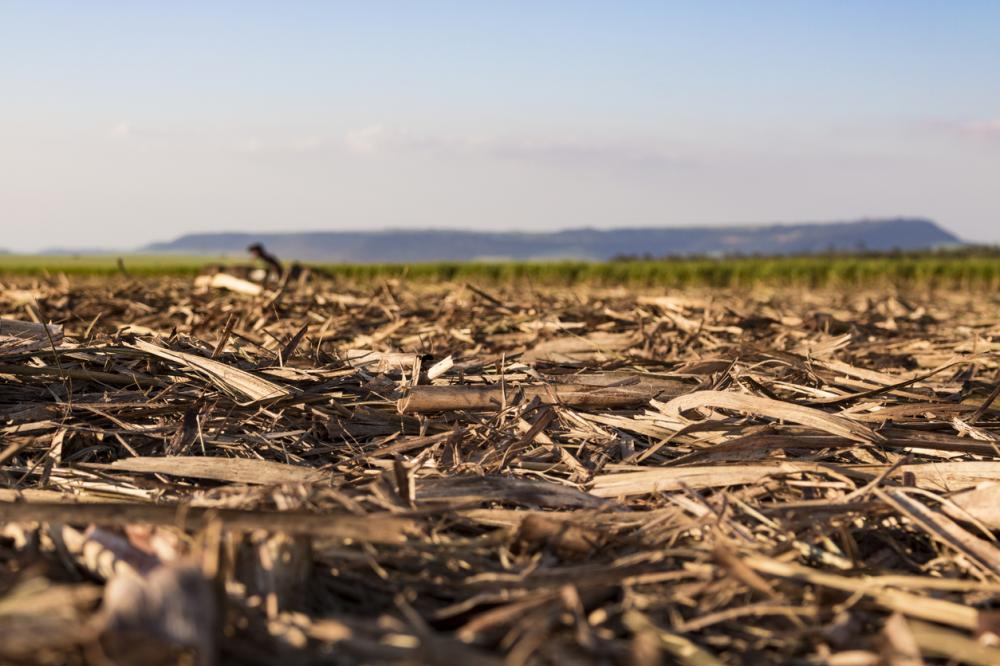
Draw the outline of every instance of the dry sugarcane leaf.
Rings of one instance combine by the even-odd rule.
[[[553,363],[577,363],[595,360],[606,360],[636,344],[639,340],[632,334],[621,334],[601,332],[596,332],[581,336],[572,336],[552,339],[538,344],[520,357],[526,363],[541,361]]]
[[[195,278],[194,285],[196,289],[223,289],[246,295],[257,296],[264,292],[262,285],[225,273],[217,273],[213,275],[199,276]]]
[[[658,397],[664,398],[688,390],[690,385],[682,382],[664,380],[654,383],[635,383],[618,386],[588,385],[578,382],[568,384],[485,386],[412,386],[397,404],[401,413],[425,413],[460,410],[495,410],[522,393],[526,401],[537,400],[544,404],[554,404],[584,408],[605,407],[609,408],[640,405]]]
[[[86,467],[106,470],[151,473],[247,484],[272,485],[287,483],[317,483],[329,478],[329,475],[311,468],[262,460],[235,458],[221,458],[194,456],[169,456],[167,457],[138,457],[121,459],[106,465],[90,464]]]
[[[882,441],[882,437],[866,426],[844,417],[828,414],[819,410],[759,396],[720,391],[698,391],[684,395],[681,395],[658,407],[666,415],[677,418],[682,412],[698,408],[720,408],[743,412],[807,426],[856,441],[871,443]]]
[[[987,481],[978,484],[974,487],[955,493],[949,497],[950,502],[943,507],[944,511],[954,519],[966,521],[973,520],[991,530],[1000,530],[1000,482],[994,481]]]
[[[45,349],[49,349],[62,343],[64,335],[62,325],[47,324],[48,325],[5,318],[0,318],[0,354],[14,354]]]
[[[918,487],[937,492],[952,492],[967,489],[988,481],[1000,482],[1000,461],[960,461],[958,462],[949,462],[903,465],[896,472],[894,476],[912,475]]]
[[[780,463],[731,466],[710,465],[654,469],[606,474],[596,478],[589,492],[601,497],[613,497],[661,492],[690,488],[707,488],[760,483],[766,478],[806,472],[818,474],[844,474],[857,479],[870,479],[890,468],[877,465],[853,466],[826,466],[821,464],[790,461]],[[984,481],[1000,481],[1000,462],[987,462],[974,461],[904,465],[892,470],[892,479],[910,476],[918,487],[934,491],[955,491],[970,487]]]
[[[392,352],[383,352],[367,349],[348,349],[345,354],[345,359],[352,368],[367,368],[378,372],[401,371],[410,372],[420,357],[415,353]]]
[[[891,489],[876,489],[876,494],[912,521],[932,538],[961,552],[996,574],[1000,573],[1000,548],[969,533],[944,515],[917,501],[903,490]]]
[[[593,495],[607,498],[672,491],[687,488],[696,489],[760,483],[771,475],[782,472],[782,468],[777,465],[743,465],[734,467],[708,466],[682,467],[607,474],[595,478],[589,492]]]
[[[247,372],[218,361],[188,353],[172,351],[141,340],[135,343],[135,348],[161,358],[193,369],[208,376],[212,382],[229,392],[246,398],[253,402],[276,399],[289,396],[291,392],[287,389]]]

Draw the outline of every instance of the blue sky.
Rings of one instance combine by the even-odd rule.
[[[970,240],[1000,241],[1000,2],[454,2],[0,2],[0,218],[5,231],[0,246],[27,251],[53,245],[130,247],[192,231],[433,227],[524,229],[814,221],[897,215],[929,216]]]

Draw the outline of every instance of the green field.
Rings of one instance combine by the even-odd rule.
[[[519,281],[552,284],[590,283],[604,285],[624,284],[638,286],[751,286],[759,284],[797,286],[890,284],[989,289],[1000,288],[1000,257],[987,254],[925,254],[893,256],[840,255],[775,258],[699,259],[607,262],[562,261],[552,262],[442,262],[410,264],[319,264],[314,266],[333,278],[364,280],[394,277],[433,281],[468,280],[491,282]],[[117,256],[48,256],[0,255],[0,276],[27,275],[41,276],[68,275],[110,276],[120,274]],[[122,260],[129,275],[139,277],[195,275],[209,264],[249,262],[242,258],[123,255]]]
[[[229,259],[201,256],[137,255],[83,255],[77,256],[45,255],[10,255],[0,255],[0,275],[29,275],[40,276],[64,274],[69,275],[107,276],[120,274],[119,258],[123,261],[129,274],[136,276],[179,276],[196,275],[208,264],[233,263],[234,259]]]

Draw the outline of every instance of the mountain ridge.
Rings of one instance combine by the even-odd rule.
[[[436,229],[391,229],[375,231],[227,232],[186,234],[171,241],[148,244],[141,252],[205,255],[242,254],[247,246],[258,241],[280,257],[300,260],[368,263],[492,259],[533,260],[558,259],[606,260],[621,256],[673,256],[757,254],[780,255],[865,250],[869,251],[918,250],[962,243],[960,239],[931,221],[917,217],[845,222],[713,227],[636,227],[616,229],[578,228],[552,232],[482,232]]]

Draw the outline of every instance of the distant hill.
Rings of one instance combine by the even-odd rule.
[[[581,259],[604,260],[620,256],[670,256],[754,254],[775,255],[864,250],[873,251],[914,250],[959,244],[960,240],[931,221],[922,219],[891,219],[848,222],[755,226],[670,228],[633,228],[606,230],[584,228],[545,233],[456,231],[448,230],[398,230],[358,232],[210,233],[184,235],[174,241],[151,244],[141,250],[150,253],[207,254],[242,254],[251,243],[260,242],[280,258],[335,262],[409,262],[486,259]]]

